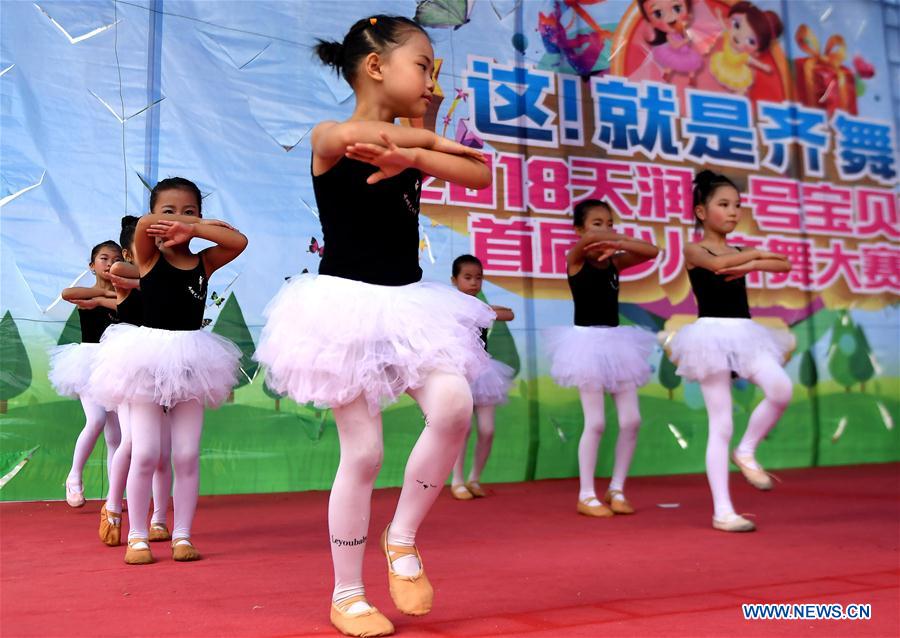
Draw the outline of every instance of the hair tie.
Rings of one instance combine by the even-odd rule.
[[[377,18],[375,17],[370,17],[369,20],[370,25],[375,26],[377,22]]]

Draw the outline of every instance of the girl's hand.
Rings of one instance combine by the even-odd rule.
[[[380,181],[394,176],[409,168],[415,167],[416,149],[404,148],[396,146],[387,134],[383,132],[379,135],[385,144],[356,143],[348,146],[345,153],[348,158],[371,164],[380,169],[367,178],[367,184],[374,184]]]
[[[164,239],[162,246],[168,248],[180,244],[189,242],[194,236],[193,224],[187,224],[175,221],[162,219],[149,226],[147,230],[147,235],[153,237]]]
[[[131,278],[110,274],[110,279],[115,288],[122,290],[127,290],[139,288],[140,283],[140,279]]]
[[[585,257],[590,260],[600,263],[614,256],[620,249],[621,244],[617,241],[600,241],[588,244],[584,248]]]
[[[741,265],[729,267],[718,270],[715,274],[720,275],[725,275],[725,281],[732,281],[738,279],[755,270],[756,270],[755,264],[755,260],[744,263]]]
[[[81,300],[76,300],[72,302],[76,307],[87,310],[95,309],[98,305],[97,299],[85,299]]]
[[[468,157],[472,158],[483,163],[487,162],[486,158],[483,152],[477,149],[469,147],[444,137],[440,136],[436,136],[437,140],[431,149],[440,152]]]

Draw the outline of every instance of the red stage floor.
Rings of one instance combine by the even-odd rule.
[[[710,528],[710,499],[704,476],[639,478],[629,482],[629,496],[639,510],[636,516],[593,520],[575,514],[577,484],[573,479],[493,486],[491,498],[467,502],[453,501],[445,491],[420,534],[420,547],[437,594],[433,613],[423,618],[407,618],[394,611],[387,592],[384,561],[374,545],[368,548],[366,570],[370,599],[396,623],[398,635],[467,637],[497,635],[551,638],[578,636],[900,636],[900,464],[785,471],[774,492],[759,493],[732,474],[735,501],[741,511],[756,513],[759,532],[741,535],[716,532]],[[124,548],[105,548],[97,539],[98,501],[76,511],[59,502],[0,505],[0,633],[5,638],[17,636],[238,636],[257,637],[335,635],[327,619],[332,578],[326,523],[327,493],[306,493],[202,498],[196,521],[194,540],[206,559],[198,563],[174,564],[166,544],[154,544],[156,565],[128,566],[122,562]],[[743,621],[741,602],[870,603],[873,617],[867,621]],[[371,539],[377,539],[396,502],[397,490],[376,491]],[[679,508],[663,509],[657,503],[681,503]]]

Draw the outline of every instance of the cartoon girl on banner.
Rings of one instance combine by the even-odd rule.
[[[689,87],[712,91],[726,91],[745,95],[753,100],[785,101],[790,93],[791,76],[787,60],[778,40],[781,33],[781,21],[776,13],[760,9],[750,2],[734,0],[635,0],[619,22],[612,45],[610,74],[626,77],[633,81],[667,82],[681,89]]]
[[[691,83],[703,65],[703,57],[694,47],[689,29],[692,18],[693,0],[637,0],[643,19],[653,28],[653,37],[647,41],[652,48],[652,57],[662,70],[664,81],[669,82],[674,73],[687,75]]]
[[[783,32],[782,22],[774,11],[763,11],[747,1],[741,1],[731,7],[726,23],[722,18],[721,13],[717,13],[722,25],[722,48],[711,56],[709,70],[721,85],[737,94],[745,94],[754,82],[753,67],[768,74],[772,73],[772,66],[757,59],[760,54],[768,52],[771,45]]]

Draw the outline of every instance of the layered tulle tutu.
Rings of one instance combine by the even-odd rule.
[[[77,397],[89,395],[90,377],[95,356],[99,348],[99,343],[84,343],[82,344],[69,344],[53,348],[49,352],[50,364],[48,376],[50,381],[56,392],[62,396]]]
[[[480,332],[492,322],[496,314],[482,301],[446,286],[432,283],[417,283],[404,286],[379,286],[331,276],[300,275],[287,282],[265,310],[267,320],[255,356],[266,368],[268,387],[301,403],[311,402],[320,407],[344,406],[363,394],[371,412],[375,413],[408,389],[421,387],[429,373],[440,370],[464,375],[471,381],[483,371],[489,360],[480,339]]]
[[[106,329],[94,359],[94,366],[90,379],[91,396],[110,410],[123,403],[149,402],[168,407],[186,401],[195,399],[210,407],[218,406],[226,399],[237,381],[240,350],[229,340],[205,330],[177,331],[140,327],[127,324],[117,324]]]
[[[759,361],[772,357],[781,364],[793,346],[793,335],[787,331],[770,329],[749,319],[704,317],[679,329],[670,340],[671,359],[677,364],[677,374],[689,380],[701,380],[713,374],[724,372],[732,372],[746,379],[755,372]]]
[[[515,372],[511,367],[492,358],[486,369],[470,384],[474,406],[485,406],[506,403]]]
[[[649,379],[651,368],[647,360],[656,345],[656,336],[645,330],[630,326],[604,327],[569,326],[548,328],[543,335],[544,346],[551,360],[551,375],[557,384],[564,387],[577,387],[584,390],[614,393],[644,385]]]

